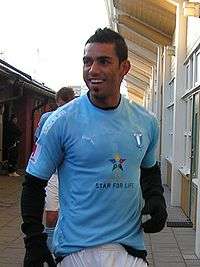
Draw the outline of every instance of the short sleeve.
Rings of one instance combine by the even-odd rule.
[[[38,140],[40,134],[43,126],[45,122],[51,113],[52,112],[47,112],[49,113],[44,113],[41,117],[40,119],[34,135],[35,140]]]
[[[148,148],[142,161],[141,167],[148,168],[152,167],[156,162],[156,150],[158,141],[159,133],[159,128],[157,119],[154,117],[152,117],[150,132],[150,142]]]
[[[61,133],[62,131],[62,125],[61,120],[58,113],[58,116],[52,114],[47,120],[42,128],[41,134],[39,135],[39,139],[37,140],[35,149],[32,154],[30,158],[27,166],[26,171],[32,175],[38,177],[42,179],[48,180],[55,171],[57,167],[61,164],[63,158],[62,139]]]

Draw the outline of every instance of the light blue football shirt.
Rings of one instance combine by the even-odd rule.
[[[140,185],[140,167],[152,167],[156,161],[155,153],[158,136],[158,125],[156,119],[142,107],[122,97],[119,106],[113,110],[105,110],[95,107],[86,95],[76,99],[55,111],[47,120],[40,135],[35,153],[31,156],[27,168],[27,172],[39,178],[48,180],[51,175],[58,169],[59,187],[60,213],[54,236],[54,253],[58,256],[64,256],[68,254],[86,248],[111,243],[119,243],[127,245],[139,250],[144,250],[143,232],[141,226],[141,219],[142,199]]]

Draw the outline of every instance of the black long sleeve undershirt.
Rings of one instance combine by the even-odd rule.
[[[47,181],[38,178],[26,173],[25,176],[25,180],[22,185],[23,186],[21,198],[21,212],[23,220],[23,223],[21,227],[23,233],[25,234],[27,238],[34,236],[39,235],[44,231],[44,227],[42,223],[43,215],[45,200],[46,193],[45,192],[45,188],[47,184]]]
[[[141,185],[142,195],[145,200],[147,200],[153,196],[157,196],[162,198],[164,201],[164,197],[163,195],[164,189],[162,185],[161,176],[161,172],[158,163],[156,163],[153,167],[149,168],[141,168],[140,185]]]

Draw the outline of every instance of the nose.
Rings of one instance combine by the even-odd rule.
[[[95,60],[91,65],[89,71],[90,74],[95,75],[93,74],[98,74],[100,71],[99,65],[97,61],[96,63]]]

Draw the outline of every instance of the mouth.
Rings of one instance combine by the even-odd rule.
[[[106,80],[102,79],[97,79],[91,78],[87,80],[92,84],[90,85],[97,85],[101,84]]]

